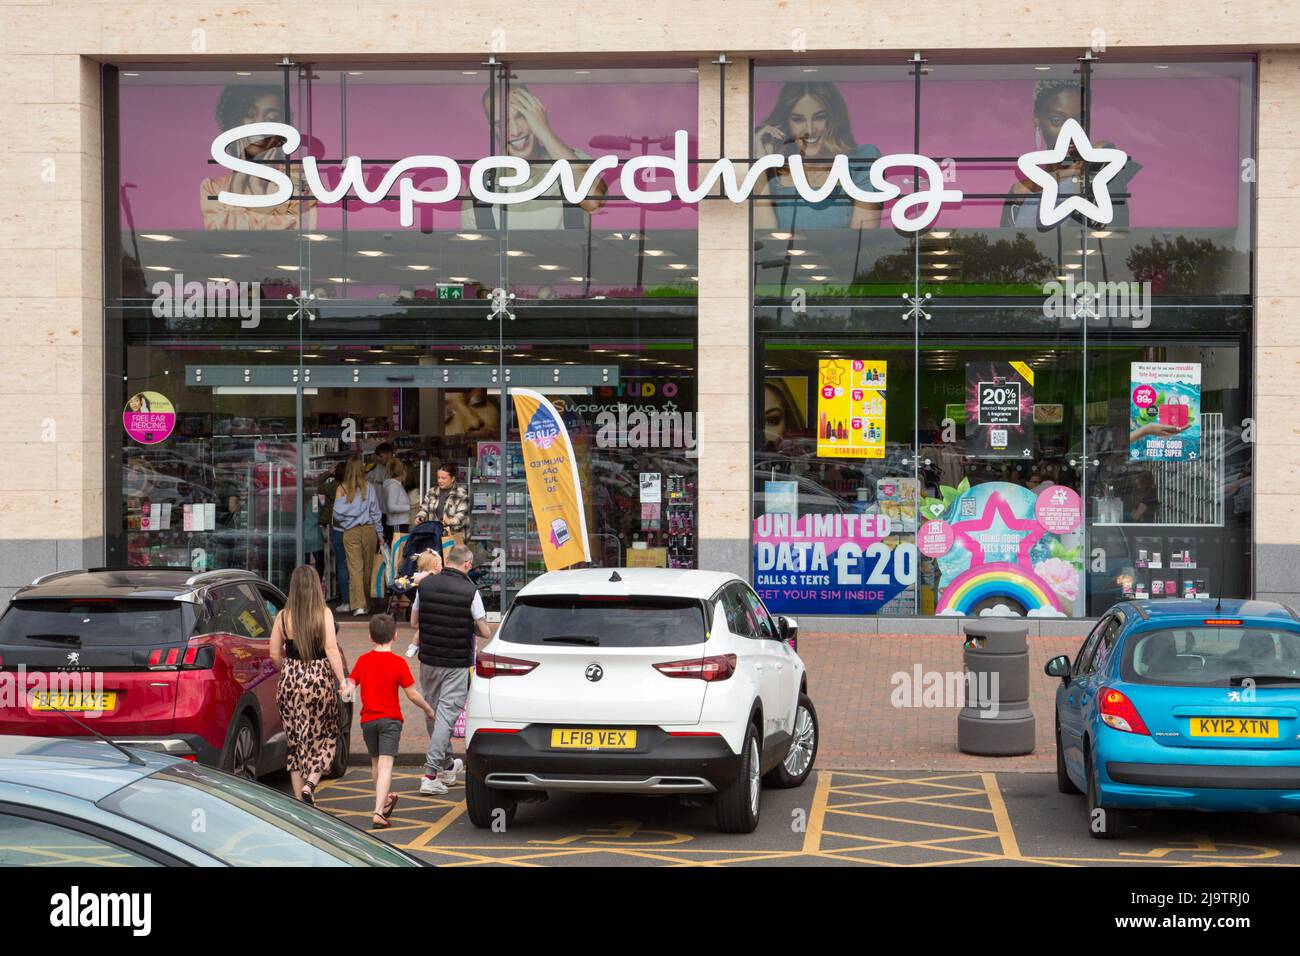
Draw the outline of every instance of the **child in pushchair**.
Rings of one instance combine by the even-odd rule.
[[[389,599],[388,613],[400,621],[412,602],[416,586],[425,573],[441,569],[441,550],[443,538],[442,522],[430,521],[418,524],[409,533],[401,545],[400,556],[394,556],[396,567]],[[421,567],[419,561],[422,555],[429,555],[424,563],[437,562],[426,569]]]

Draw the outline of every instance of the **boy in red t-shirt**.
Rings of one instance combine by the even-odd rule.
[[[391,827],[390,817],[398,800],[397,794],[390,794],[394,759],[398,752],[403,721],[397,692],[399,688],[432,720],[436,713],[414,686],[414,679],[405,660],[391,651],[396,629],[394,618],[381,613],[370,620],[370,637],[376,647],[358,658],[348,679],[350,689],[359,688],[362,696],[361,729],[371,760],[376,799],[372,828],[381,829]]]

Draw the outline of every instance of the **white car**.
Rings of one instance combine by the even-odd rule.
[[[554,790],[712,797],[720,830],[751,833],[758,824],[762,780],[779,787],[799,787],[812,771],[818,744],[817,715],[808,693],[805,667],[795,650],[797,627],[792,619],[772,616],[746,582],[732,574],[693,570],[622,568],[550,572],[520,590],[495,636],[478,656],[467,702],[467,811],[476,827],[511,821],[519,798]]]

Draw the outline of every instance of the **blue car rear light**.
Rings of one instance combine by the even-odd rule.
[[[1132,702],[1121,692],[1112,688],[1101,688],[1098,693],[1098,707],[1102,721],[1111,728],[1125,732],[1150,736],[1150,733]]]

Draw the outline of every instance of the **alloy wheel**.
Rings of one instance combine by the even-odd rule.
[[[791,777],[800,777],[805,773],[811,761],[816,742],[816,730],[814,722],[807,708],[800,706],[796,712],[795,731],[791,746],[784,760],[784,769]]]
[[[757,742],[751,739],[748,770],[749,778],[749,787],[750,809],[754,817],[758,817],[761,786],[760,768]]]
[[[234,744],[232,758],[232,774],[250,780],[256,780],[255,764],[253,760],[255,748],[252,730],[246,724],[240,727]]]

